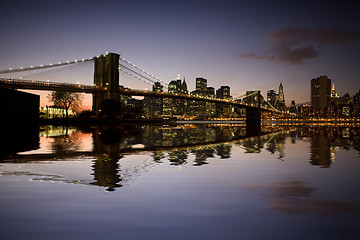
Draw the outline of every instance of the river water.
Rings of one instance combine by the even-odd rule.
[[[262,126],[261,136],[248,136],[243,125],[219,125],[139,126],[134,125],[78,127],[48,126],[5,129],[3,136],[4,143],[0,153],[0,235],[2,240],[10,239],[206,239],[360,239],[360,125],[304,125],[296,126],[272,125]]]

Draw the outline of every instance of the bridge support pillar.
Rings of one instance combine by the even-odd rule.
[[[260,135],[261,129],[261,118],[260,99],[260,91],[258,91],[257,96],[257,107],[255,108],[247,108],[246,113],[246,127],[247,135],[252,136],[256,136]]]
[[[252,136],[256,136],[260,134],[261,124],[261,116],[260,109],[258,108],[248,108],[246,114],[246,127],[247,135]]]
[[[101,88],[106,88],[107,92],[103,93],[93,93],[93,103],[92,110],[97,114],[99,114],[99,106],[102,102],[102,101],[107,99],[111,99],[119,101],[120,96],[119,91],[119,59],[120,55],[115,53],[108,53],[107,55],[103,55],[94,59],[94,86]]]

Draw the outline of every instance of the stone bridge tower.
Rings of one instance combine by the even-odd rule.
[[[109,53],[94,59],[94,85],[98,87],[105,88],[108,90],[104,93],[93,93],[93,104],[92,109],[97,115],[99,112],[99,106],[103,100],[108,99],[113,99],[119,101],[119,59],[120,55],[115,53]]]

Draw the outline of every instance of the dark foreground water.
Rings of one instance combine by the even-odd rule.
[[[244,126],[209,125],[183,125],[179,126],[128,126],[68,128],[47,126],[41,127],[40,132],[35,128],[7,128],[2,136],[4,143],[0,152],[0,239],[201,239],[360,239],[360,126],[262,126],[262,136],[247,136]]]

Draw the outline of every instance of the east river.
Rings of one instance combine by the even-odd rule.
[[[140,126],[132,125],[67,127],[63,126],[17,127],[5,127],[2,136],[3,145],[0,149],[0,236],[1,240],[16,239],[172,239],[336,239],[360,239],[360,125],[262,125],[260,136],[248,136],[244,125],[188,125],[168,126],[156,125]]]

